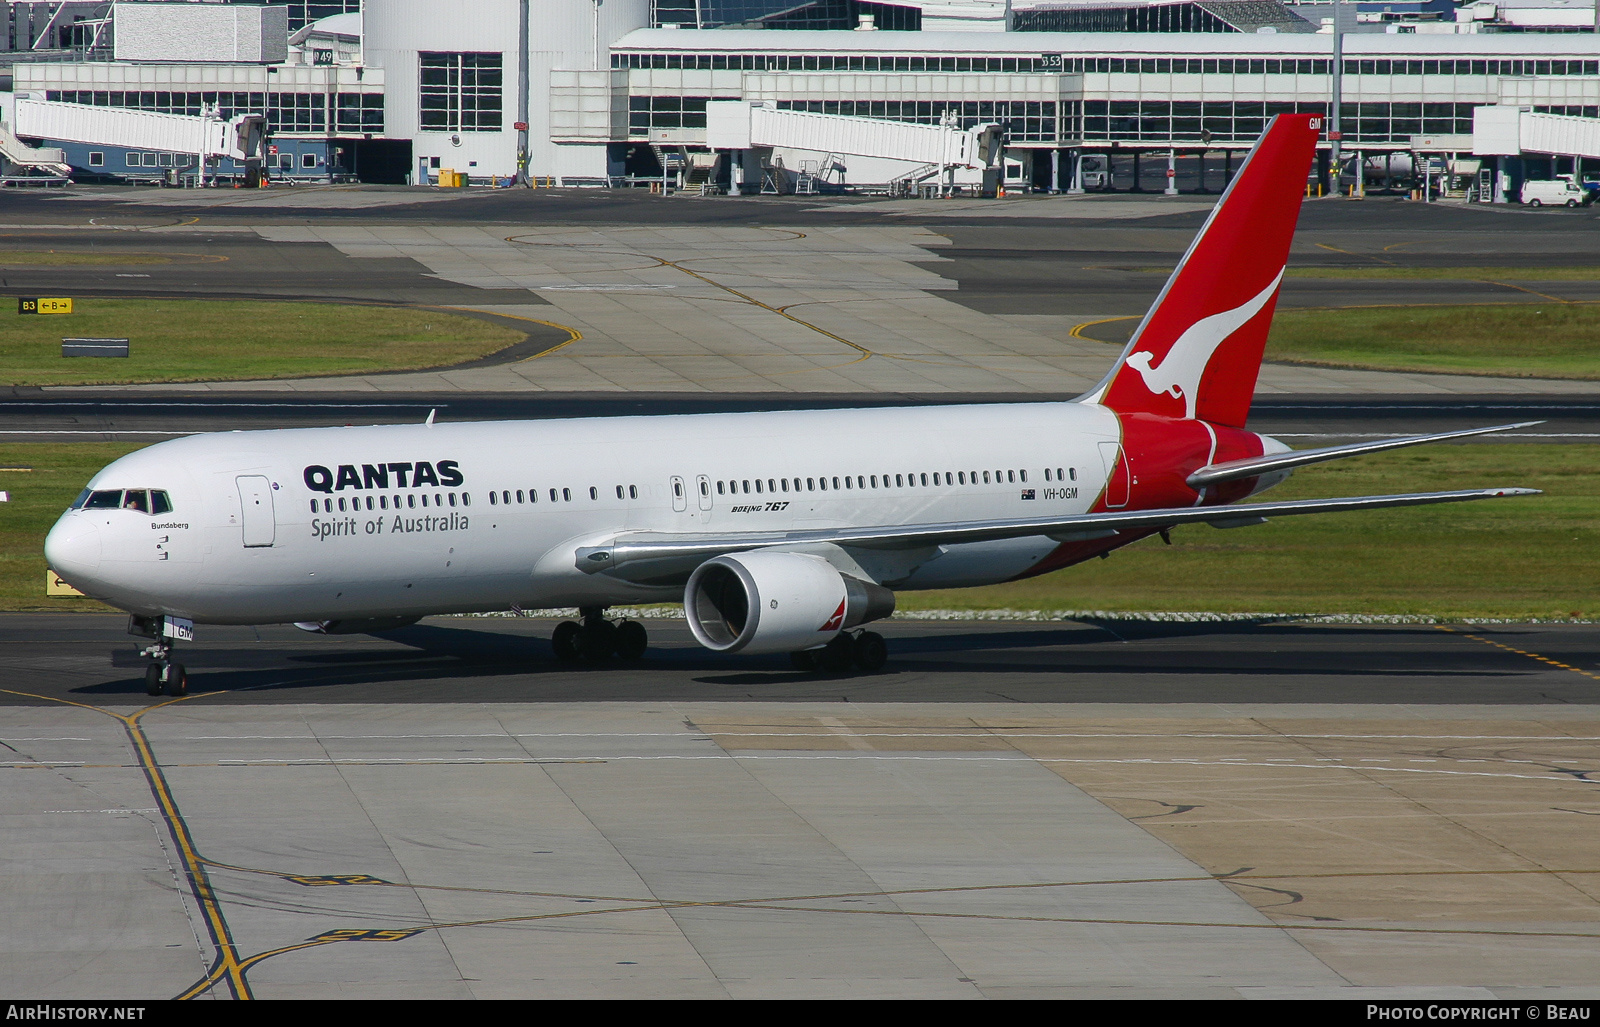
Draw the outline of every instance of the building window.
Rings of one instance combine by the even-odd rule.
[[[318,159],[316,153],[301,153],[301,167],[309,169],[317,167],[318,163]]]
[[[327,131],[326,95],[318,93],[268,93],[267,98],[267,117],[271,132],[321,133]]]
[[[105,163],[104,155],[104,151],[90,151],[88,155],[88,163],[90,167],[103,167]]]
[[[740,97],[676,96],[630,96],[630,135],[640,138],[653,130],[692,128],[703,129],[706,125],[706,105],[708,100],[738,100]]]
[[[420,57],[420,120],[423,131],[499,131],[501,127],[502,57],[501,53],[453,53],[421,52]]]
[[[339,93],[337,97],[337,111],[336,115],[337,131],[344,133],[382,133],[384,129],[383,95],[379,93]]]

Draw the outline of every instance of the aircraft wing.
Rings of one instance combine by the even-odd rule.
[[[1428,443],[1491,433],[1499,433],[1541,424],[1542,420],[1430,434],[1383,439],[1322,448],[1298,450],[1213,464],[1197,469],[1185,479],[1192,488],[1200,489],[1205,486],[1302,466],[1314,463]]]
[[[575,555],[577,568],[587,573],[602,573],[641,583],[667,583],[684,577],[703,561],[730,552],[819,543],[878,549],[907,549],[1044,535],[1060,542],[1109,537],[1123,531],[1166,528],[1203,521],[1223,528],[1263,522],[1267,517],[1389,508],[1541,494],[1538,489],[1502,487],[1494,488],[1246,504],[1091,513],[1065,516],[801,530],[782,532],[739,532],[720,534],[621,534],[603,544],[577,548]]]

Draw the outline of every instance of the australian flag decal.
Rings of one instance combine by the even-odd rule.
[[[1036,500],[1036,489],[1026,489],[1021,491],[1021,496],[1019,497],[1023,500]]]

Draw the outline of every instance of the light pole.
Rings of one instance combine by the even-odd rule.
[[[517,146],[516,183],[525,187],[528,183],[529,139],[528,130],[529,106],[529,40],[530,0],[519,0],[519,24],[518,47],[519,58],[517,112]]]
[[[1331,91],[1331,99],[1328,122],[1328,134],[1330,142],[1330,161],[1333,171],[1332,192],[1338,196],[1341,171],[1342,132],[1341,124],[1343,47],[1342,42],[1342,3],[1338,0],[1333,1],[1333,47]]]

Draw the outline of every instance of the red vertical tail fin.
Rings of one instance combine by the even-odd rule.
[[[1319,115],[1278,115],[1272,119],[1152,306],[1106,380],[1081,400],[1101,403],[1121,413],[1141,412],[1242,427],[1247,417],[1278,292],[1322,121]]]

